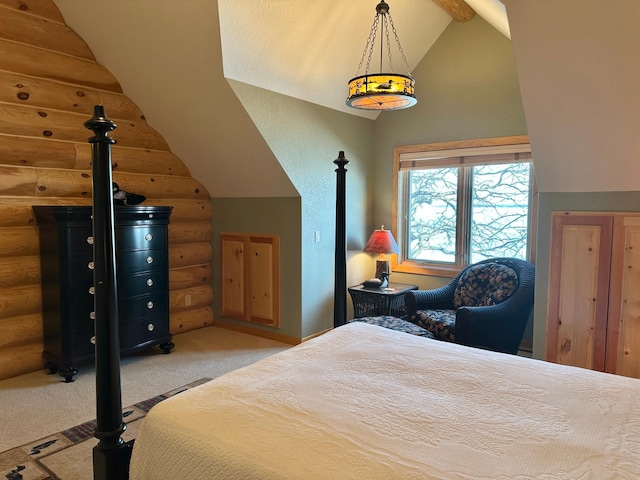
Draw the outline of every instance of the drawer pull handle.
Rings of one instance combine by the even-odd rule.
[[[154,284],[153,279],[149,278],[146,282],[147,286],[151,287]]]
[[[93,236],[88,236],[86,240],[88,244],[92,245],[94,244],[94,240]]]
[[[155,328],[153,324],[149,323],[147,327],[148,331],[150,331],[150,332],[154,330],[154,328]]]
[[[148,233],[145,236],[145,240],[150,241],[154,238],[153,237],[152,234]]]
[[[149,256],[146,258],[146,262],[149,264],[153,263],[153,261],[154,261],[152,256]]]
[[[96,319],[96,315],[95,311],[92,311],[89,316],[90,316],[91,319],[94,320]]]
[[[90,340],[90,341],[94,346],[96,342],[96,337],[94,336],[92,336]]]
[[[94,288],[93,286],[89,288],[89,293],[92,295],[96,294],[95,293],[95,286]]]
[[[151,309],[155,306],[154,305],[152,301],[148,301],[146,305],[148,309]]]
[[[92,261],[88,263],[88,268],[91,270],[95,269],[94,268],[94,262]]]

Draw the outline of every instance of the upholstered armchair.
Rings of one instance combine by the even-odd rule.
[[[513,258],[494,258],[479,262],[464,269],[445,286],[432,290],[412,290],[405,295],[405,302],[407,309],[407,320],[432,332],[437,339],[502,352],[516,354],[523,336],[525,327],[533,307],[535,267],[529,262]]]

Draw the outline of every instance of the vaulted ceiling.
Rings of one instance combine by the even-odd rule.
[[[230,78],[356,115],[362,113],[345,107],[347,81],[355,75],[378,0],[316,0],[307,3],[300,0],[162,0],[111,0],[107,3],[70,0],[55,0],[69,26],[86,40],[99,62],[109,68],[155,128],[169,141],[173,151],[187,162],[193,176],[203,180],[209,190],[220,196],[264,196],[292,194],[292,189],[272,153],[261,137],[234,143],[239,124],[249,125],[250,120],[228,84]],[[640,191],[640,137],[636,133],[638,124],[640,68],[636,51],[640,41],[640,0],[501,0],[440,0],[388,0],[389,6],[410,67],[414,68],[437,39],[455,15],[465,4],[512,41],[522,98],[541,191]],[[219,116],[224,111],[224,120],[216,124],[216,145],[202,141],[211,137],[212,112]],[[234,161],[216,162],[215,173],[207,166],[211,159],[221,157]],[[254,172],[255,182],[248,184],[242,169]]]
[[[364,72],[364,67],[357,71],[376,12],[377,0],[354,0],[347,2],[336,2],[332,0],[315,0],[311,2],[284,0],[268,2],[257,0],[218,0],[219,7],[223,62],[225,77],[356,115],[375,118],[377,113],[353,109],[346,106],[347,80]],[[508,25],[504,6],[498,0],[390,0],[387,4],[409,67],[415,67],[451,21],[469,21],[477,13],[508,37]],[[397,50],[391,33],[393,67],[397,73],[406,73],[401,54]],[[379,50],[381,33],[377,34],[375,54],[369,71],[380,72]],[[383,66],[387,66],[387,54],[385,50]]]

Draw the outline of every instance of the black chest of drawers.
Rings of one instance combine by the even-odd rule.
[[[44,345],[43,358],[51,373],[58,372],[69,383],[78,371],[76,366],[94,359],[94,302],[92,206],[33,206],[39,228],[41,261]],[[172,207],[138,206],[115,206],[116,281],[118,297],[119,336],[121,356],[156,345],[160,346],[164,353],[169,353],[173,347],[169,327],[168,234],[168,225]]]

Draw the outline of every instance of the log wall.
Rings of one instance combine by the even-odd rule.
[[[52,0],[0,0],[0,379],[41,369],[43,344],[38,227],[32,209],[32,205],[88,205],[92,204],[90,131],[82,124],[92,116],[94,104],[104,104],[107,115],[119,126],[110,136],[118,142],[112,149],[113,177],[122,189],[147,196],[143,205],[169,205],[174,206],[169,229],[170,305],[170,329],[174,334],[210,325],[213,319],[211,275],[212,247],[211,206],[207,189],[193,178],[184,163],[174,155],[161,135],[146,123],[144,116],[135,104],[123,94],[119,83],[108,70],[98,63],[84,41],[68,27]]]

